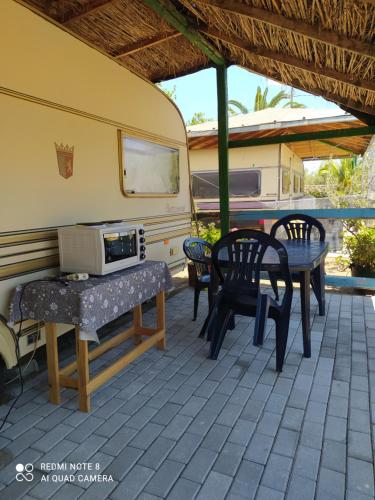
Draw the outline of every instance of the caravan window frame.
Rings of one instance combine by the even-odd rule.
[[[261,168],[237,168],[229,169],[228,175],[229,187],[229,196],[231,200],[239,199],[256,198],[261,196],[262,184],[262,172]],[[218,199],[220,198],[219,189],[219,175],[218,170],[202,170],[198,171],[191,171],[191,179],[193,198],[201,200]],[[257,187],[255,192],[244,194],[239,194],[235,195],[231,190],[231,180],[233,183],[234,175],[239,174],[247,174],[249,173],[255,173],[257,176]],[[195,191],[195,182],[199,181],[201,175],[209,174],[218,178],[213,180],[215,180],[217,184],[217,196],[199,196]],[[209,182],[207,178],[206,182]]]
[[[118,143],[119,165],[120,186],[123,195],[127,197],[154,198],[175,198],[179,195],[181,187],[180,184],[181,178],[180,173],[181,147],[181,143],[161,137],[149,134],[136,133],[132,131],[122,130],[118,130]],[[177,154],[177,179],[176,177],[177,187],[176,192],[130,192],[126,186],[126,150],[124,146],[124,139],[128,138],[154,144],[163,148],[176,150]]]

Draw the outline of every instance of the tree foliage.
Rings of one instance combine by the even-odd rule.
[[[170,89],[165,88],[161,83],[156,83],[157,87],[165,93],[168,97],[174,101],[176,101],[177,97],[176,92],[176,85],[172,85],[174,86]]]
[[[340,196],[351,194],[360,194],[362,187],[362,162],[356,157],[351,158],[347,158],[339,160],[329,160],[322,163],[318,171],[319,175],[323,177],[328,191],[333,190]]]
[[[209,121],[212,121],[212,118],[208,118],[205,116],[204,112],[195,112],[190,121],[189,119],[186,123],[187,126],[191,125],[195,125]]]
[[[269,89],[267,86],[263,91],[258,85],[254,100],[253,111],[258,111],[263,110],[269,108],[273,108],[277,106],[286,99],[288,100],[283,107],[298,108],[304,108],[305,105],[290,99],[290,94],[283,90],[282,90],[269,100],[268,99],[268,95]],[[237,100],[228,100],[229,107],[229,111],[231,115],[236,114],[236,110],[240,113],[245,114],[250,112],[249,108],[241,102]]]

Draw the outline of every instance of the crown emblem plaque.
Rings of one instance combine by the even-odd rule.
[[[64,145],[63,143],[59,144],[55,142],[55,146],[56,150],[59,174],[66,179],[67,179],[73,175],[73,166],[74,150],[74,146]]]

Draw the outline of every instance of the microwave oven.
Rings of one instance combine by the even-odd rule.
[[[97,223],[85,223],[58,229],[58,237],[60,264],[60,272],[80,272],[95,275],[103,275],[139,264],[145,261],[146,253],[144,230],[143,225],[129,225],[119,221],[109,221]]]

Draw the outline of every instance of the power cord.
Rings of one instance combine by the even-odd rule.
[[[19,325],[18,331],[17,333],[9,326],[5,317],[0,314],[0,320],[7,328],[11,334],[15,344],[15,350],[17,361],[17,366],[19,374],[17,378],[20,378],[21,389],[19,393],[12,403],[6,415],[3,419],[2,423],[0,427],[0,432],[1,432],[8,418],[11,411],[19,399],[22,395],[24,391],[24,381],[20,361],[20,353],[19,340],[21,336],[22,328],[23,320],[24,322],[22,307],[22,299],[25,291],[28,286],[40,282],[56,281],[66,285],[70,284],[64,280],[64,277],[51,277],[49,278],[39,279],[32,281],[28,282],[22,286],[19,301],[20,320]],[[34,350],[33,357],[36,349],[36,344],[35,342]],[[36,338],[37,340],[37,333]]]

